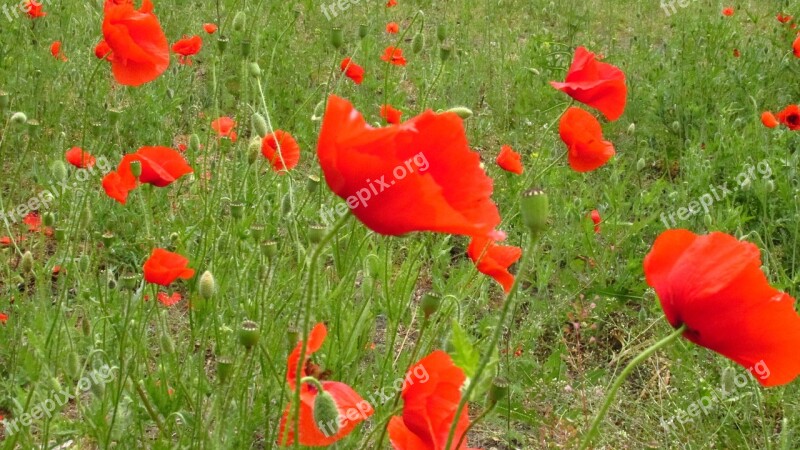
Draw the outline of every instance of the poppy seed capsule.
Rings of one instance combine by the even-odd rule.
[[[224,383],[229,379],[233,371],[233,362],[232,358],[225,356],[221,356],[216,359],[216,370],[217,376],[220,381]]]
[[[448,47],[441,47],[440,50],[440,54],[439,52],[440,60],[443,62],[447,61],[450,57],[452,52],[452,49]]]
[[[124,275],[120,277],[120,288],[128,290],[134,290],[137,286],[138,276],[131,274],[127,274],[129,275]]]
[[[218,50],[220,53],[224,53],[227,47],[229,40],[227,37],[221,36],[217,39],[217,46]]]
[[[268,127],[265,118],[259,113],[254,113],[251,117],[252,124],[258,136],[262,138],[269,133]],[[260,147],[261,143],[260,140],[257,142]]]
[[[435,313],[440,307],[442,302],[442,298],[438,295],[430,292],[423,295],[420,304],[426,319]]]
[[[313,410],[314,420],[318,429],[327,437],[333,436],[337,434],[339,430],[339,412],[336,402],[330,394],[324,390],[320,390],[315,398]]]
[[[28,274],[32,272],[33,267],[34,263],[34,259],[32,254],[28,249],[23,255],[20,264],[20,269],[22,273]]]
[[[414,54],[417,54],[423,50],[425,43],[425,38],[423,33],[419,32],[414,36],[412,43],[412,50]]]
[[[110,125],[116,125],[119,121],[119,119],[121,116],[122,111],[118,109],[114,109],[112,108],[107,110]]]
[[[241,219],[243,216],[244,208],[244,204],[240,202],[235,202],[230,204],[230,210],[231,216],[235,218],[236,219]]]
[[[103,243],[106,248],[110,247],[114,241],[115,236],[113,232],[108,231],[102,234],[101,238]]]
[[[318,176],[314,175],[308,175],[307,180],[307,189],[309,193],[313,193],[317,191],[317,190],[320,185],[320,179]]]
[[[487,399],[489,408],[494,407],[498,402],[502,400],[507,396],[509,388],[509,383],[505,378],[499,377],[495,377],[492,381],[491,387],[487,395]]]
[[[28,120],[26,115],[22,112],[15,112],[11,117],[11,123],[19,125],[27,123]]]
[[[309,241],[313,244],[317,244],[322,241],[325,235],[326,231],[326,227],[322,225],[311,225],[309,228],[309,234],[308,232]]]
[[[189,142],[189,149],[195,152],[199,151],[200,147],[200,139],[198,135],[193,133],[190,137]]]
[[[7,108],[10,104],[10,98],[8,93],[3,91],[0,91],[0,110],[3,110]]]
[[[360,24],[358,34],[360,39],[362,39],[366,37],[368,33],[369,27],[365,24]]]
[[[130,165],[130,169],[133,176],[137,178],[140,177],[142,170],[141,162],[139,161],[131,161]]]
[[[52,212],[48,212],[43,215],[43,222],[45,226],[52,227],[54,224],[55,220],[55,216]]]
[[[461,106],[457,107],[453,107],[445,112],[451,112],[457,114],[460,118],[465,120],[469,118],[473,115],[473,111],[466,107]]]
[[[199,293],[202,298],[207,300],[211,299],[214,294],[216,290],[216,285],[215,280],[211,272],[207,270],[201,276],[199,280],[198,289]]]
[[[260,337],[260,333],[257,324],[252,321],[248,320],[243,322],[239,330],[238,337],[240,343],[244,346],[246,350],[252,349],[258,342]]]
[[[267,241],[262,244],[262,253],[269,258],[276,256],[277,252],[277,243],[274,241]]]
[[[334,48],[338,49],[342,47],[343,43],[343,34],[342,29],[338,27],[331,28],[331,43]]]
[[[549,204],[547,195],[542,190],[536,189],[531,189],[523,194],[520,205],[521,214],[524,222],[533,235],[537,235],[543,232],[547,229],[547,220],[549,213]]]
[[[254,224],[250,226],[250,234],[253,238],[256,241],[260,241],[263,235],[265,228],[263,225],[258,224]]]

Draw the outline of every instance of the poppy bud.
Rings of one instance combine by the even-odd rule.
[[[91,332],[91,325],[90,321],[88,317],[84,316],[81,321],[81,329],[84,336],[90,336]]]
[[[767,180],[766,183],[766,187],[768,192],[774,192],[776,187],[775,188],[775,183],[771,180]]]
[[[111,231],[106,231],[101,237],[102,240],[105,247],[110,247],[112,244],[114,240],[115,236]]]
[[[635,133],[636,127],[635,123],[631,123],[628,128],[627,130],[628,134],[632,135]]]
[[[326,231],[326,227],[322,225],[311,225],[309,228],[309,234],[308,232],[309,241],[313,244],[317,244],[322,241],[325,235]]]
[[[78,265],[81,271],[86,272],[89,270],[91,263],[89,256],[87,254],[83,254],[79,259],[79,263]]]
[[[189,148],[194,152],[195,152],[199,151],[200,147],[200,139],[198,135],[193,133],[190,137],[189,142]]]
[[[141,174],[142,170],[141,162],[139,161],[131,161],[130,166],[131,173],[132,173],[134,177],[138,178]]]
[[[233,362],[232,358],[225,356],[221,356],[216,359],[216,372],[219,380],[224,383],[228,380],[233,371]]]
[[[339,430],[339,412],[336,402],[330,394],[324,390],[320,390],[315,397],[313,410],[314,420],[319,430],[327,437],[333,436],[337,434]]]
[[[637,167],[637,171],[641,171],[645,168],[646,164],[646,162],[644,158],[640,158],[637,162],[636,169]]]
[[[169,354],[173,354],[175,351],[175,345],[173,339],[166,333],[162,334],[160,339],[162,348],[164,353]]]
[[[228,38],[224,36],[220,36],[217,40],[217,46],[218,50],[220,53],[224,53],[227,47],[229,40]]]
[[[34,259],[32,254],[28,249],[22,256],[20,264],[20,269],[22,273],[28,274],[32,272],[34,263]]]
[[[260,66],[257,62],[252,62],[248,64],[248,69],[250,76],[257,79],[261,76],[262,72]]]
[[[117,282],[116,280],[112,278],[108,278],[107,281],[107,285],[108,289],[113,290],[115,290],[117,287]]]
[[[263,235],[264,229],[266,228],[262,225],[258,224],[254,224],[250,226],[250,234],[253,238],[256,241],[260,241],[260,240]]]
[[[675,132],[679,132],[681,127],[681,125],[679,121],[674,121],[671,125],[672,130]]]
[[[506,397],[509,389],[509,384],[507,380],[501,377],[497,377],[492,380],[492,384],[487,396],[488,406],[489,408],[493,408],[498,402]]]
[[[251,46],[251,41],[249,40],[243,40],[240,44],[240,48],[241,54],[245,59],[249,57]]]
[[[456,114],[461,118],[465,120],[469,118],[473,115],[473,111],[466,107],[461,106],[457,107],[453,107],[445,112],[452,112]]]
[[[50,170],[51,174],[55,181],[63,181],[67,176],[67,170],[66,166],[63,161],[59,160],[54,160],[50,166]]]
[[[366,37],[368,33],[369,27],[365,24],[360,24],[358,34],[360,39],[362,39]]]
[[[286,215],[287,215],[291,214],[293,207],[292,208],[292,203],[290,195],[288,193],[283,196],[282,201],[282,212]]]
[[[11,123],[19,125],[27,123],[28,120],[26,115],[22,112],[15,112],[11,117]]]
[[[199,293],[201,297],[207,300],[211,298],[214,294],[216,290],[216,285],[215,280],[211,272],[207,270],[201,276],[199,280],[198,289]]]
[[[440,49],[440,54],[439,52],[440,60],[443,62],[447,61],[450,58],[452,50],[451,48],[442,46]]]
[[[446,28],[444,24],[439,24],[437,27],[436,32],[437,38],[439,42],[443,42],[446,38],[447,34],[447,32]]]
[[[342,29],[338,27],[331,28],[331,43],[334,48],[338,49],[342,47],[343,43],[343,34]]]
[[[8,93],[4,91],[0,91],[0,110],[4,110],[9,106],[10,102],[10,98]]]
[[[425,43],[425,38],[423,33],[417,32],[413,39],[412,44],[412,50],[414,54],[418,54],[419,52],[423,50]]]
[[[258,325],[254,322],[249,320],[245,320],[242,324],[239,330],[238,337],[240,343],[244,346],[247,351],[251,349],[258,343],[260,336]]]
[[[55,219],[55,215],[51,212],[46,212],[43,216],[43,222],[45,226],[51,227],[54,225]]]
[[[230,204],[230,212],[232,217],[236,219],[241,219],[243,216],[244,208],[244,204],[240,202],[235,202]]]
[[[435,313],[439,308],[442,302],[442,298],[438,295],[430,292],[423,295],[420,304],[426,319]]]
[[[235,15],[233,20],[232,27],[235,31],[239,32],[243,30],[245,26],[246,22],[246,14],[242,11],[238,11]]]
[[[66,234],[66,230],[63,228],[55,228],[54,233],[55,237],[57,241],[63,241],[65,238]]]
[[[252,124],[258,136],[261,138],[265,137],[269,132],[267,124],[265,119],[262,115],[258,113],[254,113],[251,117]],[[260,149],[261,142],[259,139],[258,144]]]
[[[80,372],[80,363],[79,358],[76,352],[69,352],[67,358],[66,370],[69,376],[73,379],[77,379]]]
[[[375,254],[369,254],[365,259],[365,269],[367,276],[374,277],[379,277],[381,269],[381,265],[379,257]]]
[[[251,140],[248,146],[247,154],[248,164],[254,164],[258,159],[261,154],[261,138],[255,137],[251,139]]]
[[[529,71],[536,76],[538,76],[540,75],[540,71],[538,69],[534,68],[528,68]]]
[[[549,213],[549,204],[547,195],[542,190],[536,189],[531,189],[523,194],[520,206],[521,213],[523,221],[530,231],[535,236],[543,232],[547,229],[547,220]]]
[[[267,241],[262,244],[262,250],[263,254],[269,258],[270,258],[274,257],[277,253],[277,243],[274,241]]]
[[[108,112],[109,124],[112,125],[116,125],[118,122],[122,112],[121,110],[117,109],[110,108],[107,112]]]

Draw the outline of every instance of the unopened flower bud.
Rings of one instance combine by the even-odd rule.
[[[252,349],[258,342],[260,337],[260,333],[257,324],[252,321],[248,320],[243,322],[239,330],[238,337],[241,344],[248,350]]]
[[[452,112],[458,115],[461,119],[466,119],[470,118],[473,114],[472,110],[466,107],[460,106],[456,107],[453,107],[446,111],[447,112]]]
[[[258,136],[261,138],[265,137],[269,132],[267,124],[265,118],[259,113],[254,113],[251,117],[252,124]],[[259,140],[258,145],[259,143],[259,147],[261,143]]]
[[[216,291],[216,285],[215,280],[211,272],[207,270],[201,276],[199,280],[198,289],[200,296],[206,300],[211,299]]]
[[[22,112],[16,112],[11,116],[11,120],[10,118],[12,124],[21,125],[27,123],[28,120],[26,115]]]
[[[444,47],[443,45],[440,49],[440,54],[439,52],[440,60],[443,62],[447,61],[450,57],[453,50],[449,47]]]
[[[242,11],[238,11],[235,15],[233,20],[232,27],[235,31],[239,32],[243,30],[245,26],[246,22],[246,14]]]
[[[443,42],[446,38],[447,36],[447,32],[446,28],[444,24],[439,24],[437,27],[436,32],[437,38],[439,42]]]
[[[627,130],[628,134],[632,135],[635,133],[636,127],[635,123],[631,123],[628,128]]]
[[[81,329],[84,336],[90,336],[91,332],[91,323],[88,317],[84,316],[81,320]]]
[[[162,334],[160,339],[162,348],[164,353],[169,354],[173,354],[175,351],[175,346],[174,341],[168,333]]]
[[[32,272],[34,264],[34,259],[32,254],[28,249],[22,256],[20,264],[20,269],[22,273],[29,274]]]
[[[63,161],[59,160],[53,161],[50,165],[50,171],[52,176],[55,181],[62,181],[66,179],[67,175],[67,170],[66,166]]]
[[[282,201],[282,212],[286,215],[287,215],[291,214],[293,207],[291,197],[288,193],[283,196]]]
[[[257,79],[261,76],[262,72],[260,66],[257,62],[252,62],[248,64],[248,69],[250,76]]]
[[[525,224],[534,236],[538,235],[547,229],[547,220],[549,213],[549,204],[547,195],[541,190],[537,189],[533,189],[523,193],[520,205],[521,215]]]
[[[646,166],[646,162],[644,158],[640,158],[637,162],[636,169],[637,167],[637,171],[642,171]]]
[[[200,139],[198,135],[193,133],[190,137],[189,142],[189,149],[194,152],[195,152],[199,151],[200,147]]]
[[[44,225],[48,227],[52,227],[54,225],[55,221],[55,217],[54,213],[50,212],[46,212],[43,216],[43,221]]]
[[[318,429],[327,437],[333,436],[337,434],[339,430],[339,411],[336,403],[333,397],[327,392],[323,390],[319,390],[314,401],[313,413],[315,422]]]
[[[412,44],[412,50],[414,54],[417,54],[423,50],[425,43],[425,35],[421,32],[417,32],[413,39]]]

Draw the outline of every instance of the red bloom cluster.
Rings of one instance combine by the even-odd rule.
[[[116,171],[109,172],[102,180],[102,185],[107,195],[122,204],[126,204],[128,193],[137,186],[137,182],[145,183],[160,187],[167,186],[182,176],[194,172],[178,151],[165,147],[141,147],[137,152],[125,155],[122,159]],[[138,177],[134,175],[130,164],[135,161],[141,165],[141,173]]]

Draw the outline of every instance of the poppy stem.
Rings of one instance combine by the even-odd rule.
[[[591,443],[593,438],[610,407],[615,397],[617,392],[627,378],[633,371],[636,367],[658,350],[682,336],[686,329],[686,325],[684,324],[668,336],[652,345],[633,359],[623,370],[614,382],[608,392],[601,408],[594,420],[589,430],[586,434],[580,446],[580,450],[584,450],[588,448]]]
[[[395,42],[393,46],[395,53],[398,46],[404,39],[408,31],[412,29],[414,24],[419,16],[425,14],[419,9],[412,18],[409,24],[402,32],[398,38]],[[384,97],[384,105],[389,105],[388,88],[390,71],[392,66],[391,57],[389,61],[386,62],[386,67],[384,81],[384,89],[383,93]],[[391,56],[395,56],[393,52]]]

